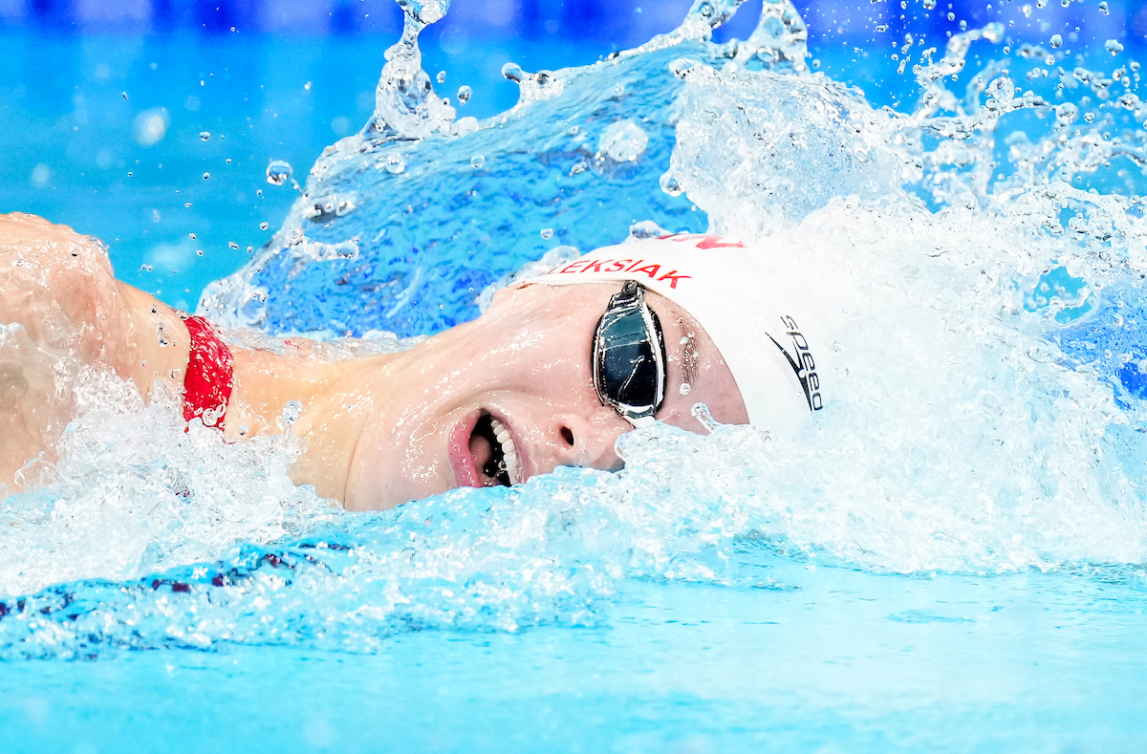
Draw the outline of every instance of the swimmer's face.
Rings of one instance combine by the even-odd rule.
[[[517,484],[562,465],[614,470],[623,464],[614,449],[617,438],[634,427],[599,400],[592,379],[591,352],[596,324],[621,284],[561,286],[532,285],[501,290],[490,309],[481,318],[435,336],[407,353],[411,357],[386,374],[388,399],[363,431],[350,471],[345,501],[348,509],[387,508],[454,488]],[[666,399],[655,418],[697,433],[706,431],[691,411],[696,402],[704,403],[719,423],[747,423],[747,413],[731,373],[705,332],[676,305],[652,292],[645,296],[662,323],[668,360]]]

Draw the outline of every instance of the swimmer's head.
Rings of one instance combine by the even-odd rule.
[[[601,248],[524,282],[530,284],[561,285],[633,281],[677,304],[696,320],[715,345],[734,378],[750,422],[782,436],[792,436],[824,403],[823,370],[817,371],[824,354],[820,326],[801,278],[783,268],[784,260],[731,239],[706,235],[678,234]]]
[[[356,443],[344,498],[348,509],[385,508],[457,487],[515,485],[564,465],[613,470],[621,467],[615,441],[634,426],[612,406],[603,403],[595,387],[592,348],[599,322],[625,284],[608,281],[584,285],[513,285],[500,290],[483,316],[442,332],[403,353],[386,355],[382,366],[364,362],[355,410],[370,417]],[[663,401],[654,414],[657,420],[700,434],[707,430],[691,409],[703,402],[718,423],[739,424],[749,421],[734,379],[711,340],[684,308],[650,290],[642,298],[660,323],[665,347]],[[348,382],[357,384],[360,378],[346,370]]]
[[[388,357],[386,368],[372,369],[360,402],[371,418],[356,443],[344,498],[348,509],[385,508],[457,487],[515,485],[564,465],[616,470],[622,463],[615,450],[618,437],[649,417],[693,432],[706,432],[706,422],[692,410],[703,403],[716,423],[755,423],[776,434],[792,434],[821,404],[820,341],[809,332],[814,321],[792,293],[799,282],[759,253],[716,237],[676,236],[604,248],[546,274],[500,289],[483,316],[430,338],[409,351]]]

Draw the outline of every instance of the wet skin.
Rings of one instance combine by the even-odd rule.
[[[598,399],[591,377],[591,340],[597,322],[620,283],[564,286],[525,285],[499,291],[490,309],[478,319],[439,334],[404,352],[331,362],[314,357],[310,340],[291,339],[278,351],[235,348],[234,390],[227,408],[225,436],[231,440],[281,431],[277,419],[288,401],[299,400],[305,409],[291,429],[307,446],[291,468],[292,479],[355,510],[382,509],[457,487],[519,483],[564,464],[613,470],[622,466],[613,445],[632,426]],[[29,215],[0,216],[0,274],[8,284],[0,312],[5,323],[21,323],[37,346],[109,367],[147,395],[158,384],[177,392],[181,387],[188,356],[188,334],[177,311],[115,279],[102,246],[96,241]],[[747,423],[747,416],[733,377],[704,331],[673,303],[651,293],[646,298],[663,325],[669,362],[668,389],[657,419],[695,432],[705,431],[690,409],[703,401],[719,423]],[[35,391],[25,390],[5,408],[9,442],[0,444],[0,484],[15,492],[13,472],[39,451],[53,458],[52,436],[66,416],[44,419],[67,406],[46,411]],[[75,336],[53,345],[38,324],[48,312]],[[505,447],[511,446],[519,459],[512,474],[506,471]],[[27,364],[25,383],[44,365]],[[497,426],[510,438],[502,443],[493,436]]]

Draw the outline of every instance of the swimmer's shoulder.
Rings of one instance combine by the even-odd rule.
[[[41,347],[53,341],[86,361],[100,362],[112,367],[121,377],[133,380],[145,396],[156,379],[168,380],[181,385],[188,354],[188,334],[179,312],[144,292],[116,279],[105,245],[101,240],[33,215],[16,213],[0,215],[0,321],[21,324]],[[74,335],[60,339],[60,333]]]

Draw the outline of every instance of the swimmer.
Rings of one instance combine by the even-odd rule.
[[[384,509],[458,487],[513,486],[563,465],[615,470],[622,466],[614,445],[620,435],[655,419],[701,434],[717,423],[754,425],[788,436],[824,406],[819,343],[792,281],[780,280],[759,251],[717,236],[681,234],[611,246],[498,290],[489,309],[475,320],[444,331],[403,352],[328,361],[315,356],[312,341],[292,337],[280,351],[227,346],[216,328],[114,278],[104,244],[32,215],[0,215],[0,362],[0,495],[23,490],[21,468],[38,454],[53,459],[53,443],[68,421],[67,403],[51,393],[50,358],[65,355],[111,370],[147,396],[159,385],[183,396],[184,419],[216,426],[229,442],[280,431],[284,407],[297,400],[304,408],[290,429],[306,446],[291,468],[292,479],[353,510]]]

